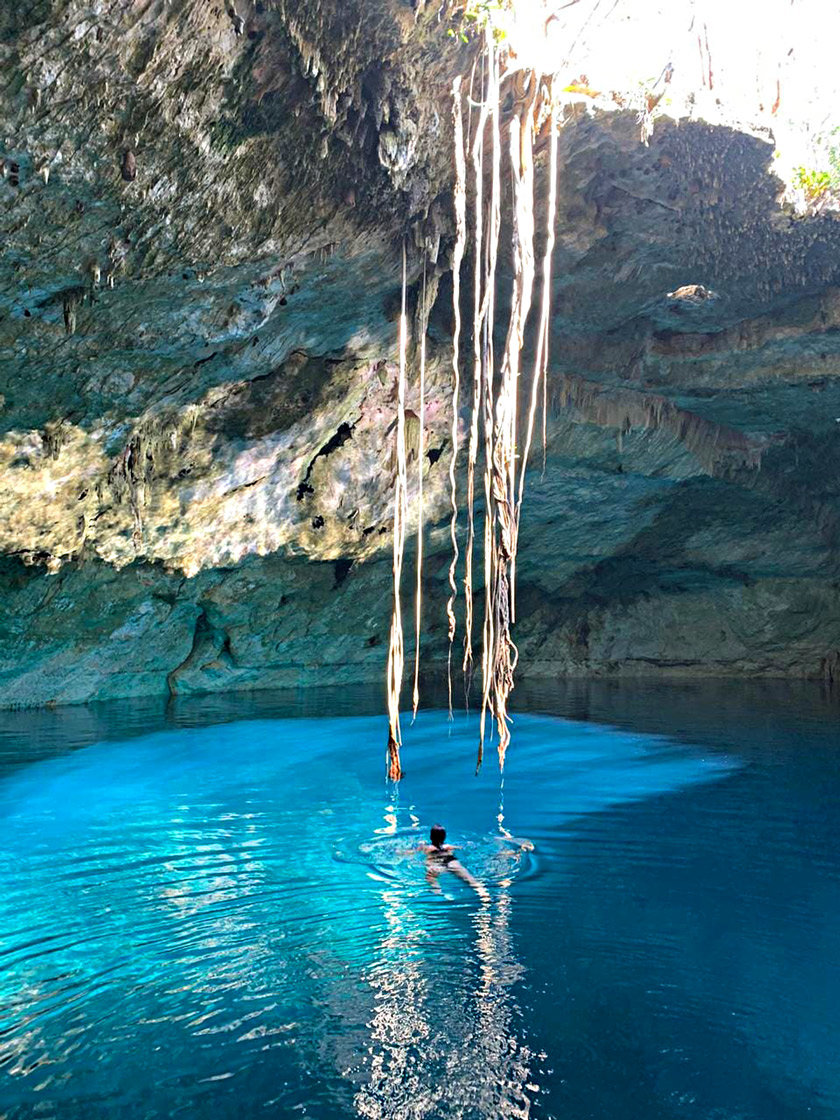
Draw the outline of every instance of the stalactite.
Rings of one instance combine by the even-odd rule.
[[[400,590],[407,517],[407,483],[405,421],[406,356],[407,348],[406,285],[406,252],[403,244],[402,265],[402,297],[399,333],[398,407],[397,416],[397,465],[395,483],[393,551],[393,584],[394,598],[390,632],[387,674],[389,724],[388,747],[388,778],[398,781],[402,776],[400,756],[401,738],[399,705],[404,663],[404,644],[400,600]]]
[[[448,643],[447,674],[449,718],[452,719],[452,683],[451,668],[452,650],[456,628],[454,605],[457,592],[456,571],[459,554],[457,539],[457,516],[456,469],[459,443],[458,418],[460,391],[460,345],[461,323],[460,300],[460,274],[466,243],[466,168],[465,164],[461,88],[461,78],[456,78],[453,84],[453,123],[456,173],[455,196],[456,240],[453,257],[453,300],[454,322],[452,367],[453,374],[451,440],[452,444],[449,473],[451,509],[450,530],[452,553],[448,575],[450,592],[446,607],[448,626]]]
[[[562,409],[574,409],[588,423],[605,428],[613,428],[621,438],[635,431],[665,431],[695,457],[706,473],[713,477],[719,477],[734,469],[759,469],[763,455],[774,441],[771,436],[749,436],[739,430],[707,419],[680,407],[666,397],[638,390],[609,387],[569,374],[555,376],[553,387],[554,400]]]
[[[419,433],[417,455],[418,471],[417,523],[416,585],[415,590],[415,657],[412,702],[412,721],[416,718],[419,702],[420,641],[422,604],[423,527],[424,510],[423,497],[423,478],[424,458],[426,347],[429,311],[427,299],[426,270],[424,263],[420,323],[419,405]]]

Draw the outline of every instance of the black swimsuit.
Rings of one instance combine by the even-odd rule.
[[[434,849],[428,853],[430,859],[442,863],[446,865],[455,860],[455,856],[453,852],[442,849]]]

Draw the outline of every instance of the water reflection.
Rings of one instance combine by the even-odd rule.
[[[531,1097],[538,1089],[531,1082],[531,1052],[521,1039],[521,1011],[513,992],[525,972],[516,957],[510,928],[512,905],[510,889],[521,850],[508,847],[509,835],[501,834],[497,853],[486,862],[486,869],[508,866],[491,891],[477,893],[454,876],[442,875],[446,893],[441,899],[419,884],[407,890],[404,884],[383,887],[380,895],[384,927],[364,976],[373,996],[373,1013],[368,1025],[368,1043],[354,1104],[357,1114],[370,1120],[419,1120],[426,1117],[465,1116],[507,1117],[523,1120],[531,1115]],[[412,807],[402,812],[397,802],[386,806],[381,834],[397,836],[402,815],[410,825],[401,831],[401,843],[414,840],[414,861],[424,863],[416,841],[425,837]]]
[[[0,789],[0,1110],[10,1120],[90,1120],[99,1117],[311,1115],[321,1120],[490,1120],[621,1116],[622,1120],[797,1120],[840,1115],[834,1008],[840,991],[840,853],[836,831],[840,766],[835,722],[795,707],[769,743],[760,716],[712,694],[709,705],[680,709],[689,692],[643,689],[609,708],[607,694],[589,688],[585,702],[613,727],[519,714],[503,787],[491,765],[473,777],[474,725],[423,711],[406,735],[406,780],[391,800],[382,782],[380,718],[257,719],[204,726],[196,709],[154,734],[141,735],[134,715],[121,741],[117,717],[96,716],[113,740],[70,752],[44,749],[36,762],[9,751]],[[435,820],[443,820],[465,866],[488,886],[486,901],[452,875],[441,876],[442,898],[429,891],[422,855],[405,856]],[[560,690],[544,704],[561,707],[569,698]]]
[[[513,988],[524,977],[524,968],[516,958],[511,933],[512,899],[509,890],[512,880],[506,877],[500,883],[495,899],[483,902],[475,916],[476,943],[481,966],[481,979],[476,991],[476,1036],[472,1044],[480,1060],[476,1063],[481,1071],[479,1099],[473,1104],[479,1115],[511,1117],[522,1120],[530,1115],[532,1096],[540,1090],[532,1081],[532,1052],[516,1034],[523,1013],[514,998]]]

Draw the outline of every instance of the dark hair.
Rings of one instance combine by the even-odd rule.
[[[438,823],[431,827],[430,836],[431,843],[436,847],[441,848],[446,838],[446,831],[444,827]]]

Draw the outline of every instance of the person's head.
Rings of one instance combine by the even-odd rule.
[[[433,846],[438,848],[442,847],[446,839],[446,831],[444,827],[438,823],[431,827],[430,836],[430,840]]]

